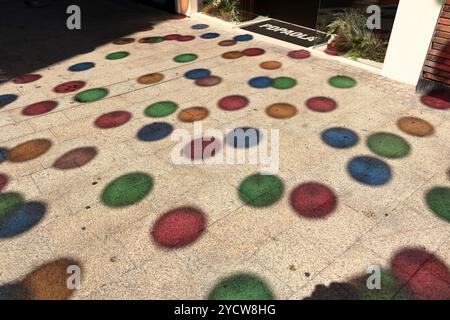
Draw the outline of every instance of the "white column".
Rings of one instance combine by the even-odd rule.
[[[189,16],[194,13],[198,12],[200,5],[203,1],[199,0],[176,0],[176,9],[178,13],[183,14]]]
[[[421,72],[432,38],[442,6],[437,0],[400,0],[384,64],[382,72],[383,76],[409,84],[416,85],[419,79]]]

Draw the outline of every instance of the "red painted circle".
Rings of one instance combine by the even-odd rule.
[[[288,55],[290,58],[297,59],[303,59],[307,58],[311,56],[311,53],[309,51],[305,50],[301,49],[303,50],[298,50],[289,52]]]
[[[218,103],[219,108],[224,109],[222,110],[232,111],[241,109],[245,107],[249,104],[249,100],[246,97],[238,95],[233,95],[222,98]]]
[[[66,82],[59,85],[54,88],[54,91],[58,93],[68,93],[77,91],[84,87],[86,83],[83,81],[68,81],[70,82]]]
[[[313,97],[306,101],[306,106],[311,110],[318,112],[329,112],[334,110],[337,106],[337,104],[333,99],[325,97]]]
[[[0,174],[0,193],[7,184],[9,180],[8,176],[4,175],[5,174]]]
[[[169,41],[174,40],[178,40],[181,35],[179,34],[172,34],[164,36],[164,40],[168,40]]]
[[[450,94],[442,91],[443,92],[435,91],[437,92],[432,92],[427,95],[425,95],[421,97],[421,102],[426,105],[432,108],[444,110],[446,109],[450,109]]]
[[[30,105],[26,107],[22,110],[22,114],[28,116],[34,116],[43,114],[49,112],[57,107],[58,103],[55,101],[43,101],[41,102],[35,103]]]
[[[450,272],[447,266],[438,258],[433,254],[421,249],[415,248],[408,248],[402,250],[395,255],[391,262],[391,267],[394,274],[401,284],[407,284],[406,287],[413,296],[417,299],[422,299],[443,300],[450,299]]]
[[[177,40],[178,41],[183,42],[190,41],[195,39],[195,36],[187,35],[182,35],[178,37]]]
[[[327,216],[336,208],[337,202],[336,196],[332,190],[326,186],[315,182],[309,182],[296,187],[291,194],[290,201],[291,205],[298,214],[304,217],[311,218],[323,218]]]
[[[39,80],[42,76],[38,74],[28,74],[16,78],[12,80],[13,83],[18,84],[24,84],[32,82]]]
[[[126,111],[112,111],[114,112],[107,113],[97,118],[95,122],[95,126],[102,129],[106,129],[118,127],[126,123],[131,119],[132,115],[132,114]]]
[[[256,56],[263,55],[265,52],[265,50],[258,48],[249,48],[242,51],[242,53],[246,56]]]
[[[170,248],[177,248],[186,246],[198,239],[206,228],[206,219],[204,213],[194,208],[182,207],[170,211],[166,213],[157,220],[153,226],[151,233],[154,241],[160,246]]]
[[[213,137],[209,138],[210,137],[204,137],[193,140],[189,143],[183,148],[183,156],[192,160],[200,160],[210,158],[214,156],[221,148],[220,142]]]

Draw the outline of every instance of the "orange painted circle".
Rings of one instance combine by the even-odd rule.
[[[277,103],[270,106],[266,109],[266,113],[271,117],[281,119],[290,118],[296,115],[297,113],[297,108],[294,106],[290,104],[284,103]]]
[[[260,67],[267,70],[273,70],[281,68],[282,64],[281,62],[275,61],[265,61],[260,64]]]
[[[31,140],[21,144],[13,148],[8,151],[8,160],[12,162],[23,162],[35,159],[47,152],[50,148],[52,144],[50,140],[44,139],[34,139],[36,140]]]
[[[399,129],[408,134],[415,136],[423,137],[432,135],[434,132],[434,127],[428,122],[422,119],[414,117],[402,117],[397,122]]]
[[[209,110],[203,107],[191,107],[181,111],[178,116],[179,120],[183,122],[193,122],[202,120],[206,118],[209,114]]]
[[[144,85],[156,83],[164,79],[164,75],[160,73],[150,73],[152,74],[147,74],[139,77],[137,80],[138,83]]]
[[[221,56],[225,59],[236,59],[241,57],[245,55],[240,51],[230,51],[225,53]]]

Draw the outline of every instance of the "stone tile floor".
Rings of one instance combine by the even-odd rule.
[[[130,12],[140,12],[149,28],[125,35],[122,40],[100,45],[90,52],[78,54],[29,73],[36,76],[24,76],[0,85],[0,298],[59,299],[231,299],[244,298],[275,299],[450,299],[450,103],[441,97],[416,95],[414,88],[332,60],[270,43],[266,39],[249,37],[238,30],[204,23],[201,19],[180,18],[129,3]],[[279,130],[279,171],[273,176],[259,176],[260,165],[193,165],[172,163],[171,152],[178,142],[169,138],[174,129],[185,129],[192,134],[200,120],[204,130],[215,128],[222,130],[247,127],[260,129],[260,146],[270,140],[266,130]],[[381,290],[367,290],[368,270],[372,265],[381,268]],[[68,267],[72,265],[81,267],[81,289],[67,289]],[[228,142],[222,137],[215,141],[222,151]]]

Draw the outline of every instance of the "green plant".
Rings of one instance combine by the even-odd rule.
[[[365,15],[354,9],[337,14],[337,19],[327,26],[327,37],[335,36],[333,42],[336,49],[341,52],[345,52],[348,57],[355,58],[365,58],[379,62],[383,62],[386,54],[388,42],[377,35],[374,31],[367,28],[367,19]]]
[[[238,0],[204,0],[204,7],[203,11],[210,14],[219,16],[226,20],[234,22],[238,22],[240,21],[239,17],[239,13]]]

